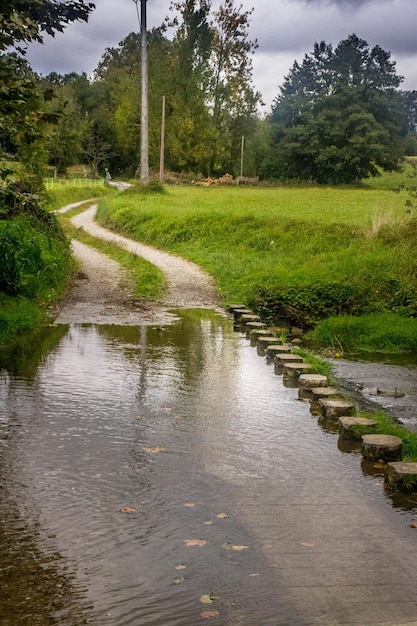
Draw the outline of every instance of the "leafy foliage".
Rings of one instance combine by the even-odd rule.
[[[62,32],[67,24],[77,20],[87,21],[89,15],[94,7],[94,3],[86,3],[82,0],[71,0],[67,2],[61,2],[54,0],[34,0],[30,2],[26,0],[2,0],[0,19],[0,51],[20,43],[34,41],[43,42],[43,32],[53,36],[56,31]]]
[[[396,170],[402,148],[400,135],[405,132],[404,100],[398,90],[402,77],[397,75],[394,62],[390,58],[390,54],[378,46],[370,49],[368,43],[352,34],[334,49],[324,42],[315,45],[312,54],[306,54],[302,63],[295,62],[285,80],[270,117],[271,131],[271,145],[277,156],[269,164],[270,174],[283,178],[295,178],[333,184],[350,183],[378,174],[378,167],[387,170]]]

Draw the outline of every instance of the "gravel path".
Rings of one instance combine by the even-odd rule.
[[[72,242],[74,254],[78,261],[80,269],[75,278],[71,291],[61,305],[59,313],[55,320],[56,323],[71,323],[140,324],[148,321],[151,323],[168,321],[173,317],[168,313],[168,308],[188,308],[203,307],[219,309],[220,301],[213,279],[197,265],[180,258],[126,238],[101,227],[93,220],[98,206],[94,205],[70,220],[76,227],[81,228],[93,236],[113,243],[149,261],[160,268],[165,274],[168,284],[168,290],[162,302],[143,304],[133,300],[134,287],[126,272],[117,263],[98,251],[77,241]],[[60,209],[57,213],[62,213],[84,203],[76,203]]]

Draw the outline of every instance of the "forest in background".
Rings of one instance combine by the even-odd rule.
[[[309,181],[329,184],[354,183],[378,174],[380,169],[396,169],[401,156],[417,154],[417,92],[401,90],[402,80],[389,53],[378,46],[372,47],[354,34],[334,46],[325,42],[315,43],[312,51],[294,64],[279,89],[271,111],[261,116],[262,94],[255,90],[252,79],[252,61],[258,44],[249,38],[250,11],[245,11],[233,0],[225,0],[217,10],[213,10],[211,0],[179,0],[172,3],[170,13],[163,24],[148,32],[149,116],[149,153],[151,172],[158,173],[160,157],[162,100],[165,96],[165,164],[167,181],[188,181],[227,174],[271,181]],[[17,124],[0,123],[0,143],[8,159],[25,161],[32,169],[47,165],[59,175],[65,175],[73,165],[86,166],[79,170],[87,176],[103,176],[106,167],[117,177],[133,177],[139,167],[141,70],[140,35],[132,31],[116,48],[106,48],[93,75],[76,74],[37,76],[20,53],[6,51],[2,56],[2,67],[13,68],[15,85],[8,89],[6,101],[0,108],[4,120],[14,118]],[[23,116],[32,123],[23,134],[19,126]],[[22,85],[24,89],[24,105],[19,90]],[[20,119],[15,117],[20,108]]]

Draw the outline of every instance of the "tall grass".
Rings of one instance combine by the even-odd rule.
[[[30,332],[44,324],[47,320],[47,316],[45,312],[37,306],[37,304],[26,298],[13,298],[5,294],[0,292],[0,345],[7,342],[23,333]]]
[[[62,186],[54,186],[50,188],[47,187],[47,194],[44,203],[45,207],[50,211],[56,210],[71,203],[105,196],[117,195],[117,190],[116,189],[107,185],[102,185],[98,186],[85,184],[83,185],[78,185],[73,183]],[[70,179],[67,183],[71,183]]]
[[[202,265],[214,276],[225,301],[243,301],[255,307],[267,321],[274,323],[285,317],[288,322],[309,328],[325,317],[347,314],[359,315],[389,312],[406,316],[417,315],[417,258],[414,251],[417,234],[417,219],[404,211],[405,194],[395,194],[386,190],[331,188],[284,188],[262,189],[170,187],[165,195],[130,194],[106,199],[100,203],[98,218],[101,223],[142,241],[183,256]],[[392,215],[392,219],[383,220],[375,227],[376,213]]]

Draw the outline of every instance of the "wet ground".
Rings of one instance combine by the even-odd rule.
[[[354,360],[335,359],[331,361],[334,373],[337,378],[339,386],[344,389],[354,398],[357,405],[369,410],[383,409],[411,430],[417,431],[417,365],[412,357],[406,358],[402,357],[402,365],[386,362],[370,361],[368,356],[368,360]],[[379,355],[380,359],[387,359],[387,355]],[[378,355],[373,355],[376,360]]]
[[[417,624],[415,549],[417,501],[394,499],[384,490],[382,478],[361,463],[361,455],[341,453],[335,435],[320,428],[295,389],[288,389],[245,338],[233,332],[231,320],[212,312],[200,309],[174,312],[174,323],[154,326],[57,325],[31,350],[0,362],[1,526],[0,570],[2,574],[1,625],[83,624],[195,626],[201,623],[236,626],[273,626]]]

